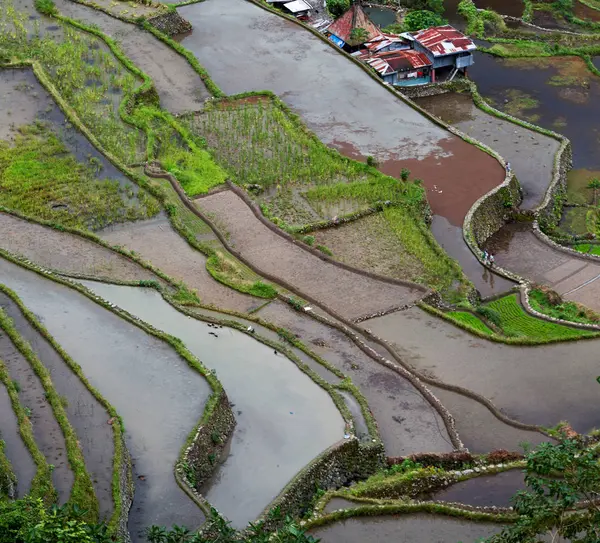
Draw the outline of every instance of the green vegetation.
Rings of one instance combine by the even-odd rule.
[[[456,322],[462,324],[468,328],[472,328],[478,330],[483,334],[492,335],[494,332],[484,323],[477,317],[471,313],[464,311],[453,311],[446,313],[450,318]]]
[[[417,31],[426,28],[447,24],[447,20],[437,13],[426,10],[416,10],[408,13],[404,19],[403,26],[405,31]]]
[[[600,510],[597,505],[600,485],[600,465],[596,451],[586,447],[584,440],[576,438],[567,439],[564,433],[559,443],[543,443],[526,456],[525,479],[527,490],[518,492],[513,499],[513,507],[518,516],[515,523],[503,529],[502,532],[488,540],[491,543],[533,543],[548,538],[555,540],[559,539],[576,543],[591,543],[600,540]],[[573,512],[574,504],[584,502],[580,510]]]
[[[327,9],[331,14],[335,18],[336,18],[342,15],[350,8],[350,0],[326,0],[326,5]]]
[[[110,543],[115,541],[108,533],[107,525],[103,524],[88,523],[84,519],[85,512],[74,506],[48,507],[40,498],[28,497],[13,501],[0,501],[0,543]]]
[[[6,334],[28,362],[40,380],[43,387],[45,396],[60,427],[64,436],[66,445],[66,453],[74,478],[69,502],[85,510],[85,520],[96,521],[98,514],[98,503],[94,491],[91,479],[87,471],[82,452],[79,446],[77,436],[67,417],[61,397],[57,393],[51,380],[50,374],[31,347],[20,335],[16,329],[13,322],[1,308],[0,311],[0,329]]]
[[[461,0],[458,6],[458,13],[464,17],[467,23],[466,33],[482,39],[488,30],[494,33],[506,30],[506,25],[503,19],[496,12],[489,10],[479,10],[472,0]]]
[[[573,249],[577,250],[577,251],[594,255],[600,256],[600,245],[585,243],[580,244],[573,245]]]
[[[564,301],[558,293],[544,287],[539,287],[529,291],[529,301],[532,308],[539,312],[558,319],[587,324],[600,324],[600,316],[589,309],[575,302],[570,302]]]
[[[37,10],[44,15],[51,16],[56,14],[57,10],[53,0],[35,0],[34,3]]]
[[[5,443],[1,438],[0,440],[0,502],[5,499],[13,496],[16,483],[16,478],[9,460],[4,453]]]
[[[140,189],[135,195],[131,184],[122,188],[116,180],[95,180],[93,166],[80,164],[67,150],[57,136],[41,123],[20,128],[13,146],[8,142],[0,141],[0,204],[32,216],[67,226],[87,228],[94,230],[102,228],[112,223],[145,218],[156,214],[159,208],[157,202]]]
[[[509,338],[526,338],[530,341],[536,341],[542,343],[552,341],[569,340],[583,338],[596,337],[598,334],[549,322],[539,319],[534,318],[526,313],[517,300],[517,294],[512,294],[486,304],[490,308],[498,312],[500,319],[499,325],[505,335]]]

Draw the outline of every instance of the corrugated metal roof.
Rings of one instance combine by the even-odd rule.
[[[350,35],[354,28],[363,28],[367,33],[367,38],[362,43],[369,41],[382,34],[373,22],[372,23],[359,4],[353,4],[349,10],[331,24],[327,31],[348,43],[352,43]]]
[[[284,4],[284,7],[293,13],[296,13],[310,10],[312,7],[303,0],[294,0]]]
[[[474,42],[456,29],[449,25],[438,27],[434,27],[422,30],[413,35],[415,40],[430,51],[437,57],[460,52],[471,51],[476,49]]]
[[[398,71],[402,71],[427,67],[433,65],[427,56],[423,53],[412,50],[397,50],[385,52],[370,55],[366,52],[362,54],[360,58],[382,75],[386,75]]]

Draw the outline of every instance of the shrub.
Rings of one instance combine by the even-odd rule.
[[[53,1],[54,0],[35,0],[35,8],[41,13],[48,16],[52,16],[57,14],[57,9]]]
[[[350,0],[326,0],[326,4],[327,8],[331,15],[337,18],[347,11],[350,7]]]
[[[373,156],[369,155],[370,156],[367,156],[366,162],[368,166],[375,167],[377,166],[377,162],[375,158]]]
[[[448,22],[438,14],[428,10],[418,10],[416,11],[412,11],[407,14],[404,20],[404,26],[406,31],[415,31],[430,27],[443,25]]]
[[[410,170],[406,168],[402,168],[400,175],[402,181],[407,182],[410,175]]]
[[[493,324],[497,326],[501,326],[501,316],[499,312],[489,307],[484,306],[480,306],[476,308],[476,312],[483,316],[486,319]]]
[[[303,242],[310,246],[313,246],[315,241],[315,237],[311,235],[307,235],[302,238]]]

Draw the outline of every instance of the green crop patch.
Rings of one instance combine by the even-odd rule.
[[[527,338],[532,341],[541,342],[580,339],[593,337],[597,337],[597,333],[587,331],[549,322],[533,317],[526,313],[519,303],[516,294],[512,294],[486,304],[486,306],[496,311],[500,316],[500,326],[506,336],[510,338]]]
[[[465,326],[476,330],[484,334],[493,335],[494,333],[490,328],[477,317],[469,312],[461,311],[452,311],[447,313],[448,317],[455,321],[460,325],[461,324]]]

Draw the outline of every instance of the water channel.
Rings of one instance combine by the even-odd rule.
[[[184,315],[165,302],[158,292],[148,289],[112,285],[84,281],[85,285],[99,295],[159,329],[176,336],[209,368],[215,370],[225,389],[232,404],[237,423],[232,440],[229,455],[205,491],[206,498],[232,522],[233,526],[240,528],[256,518],[292,477],[310,461],[328,447],[344,437],[344,421],[327,392],[317,385],[284,356],[242,332],[224,327],[216,330],[207,324]]]

